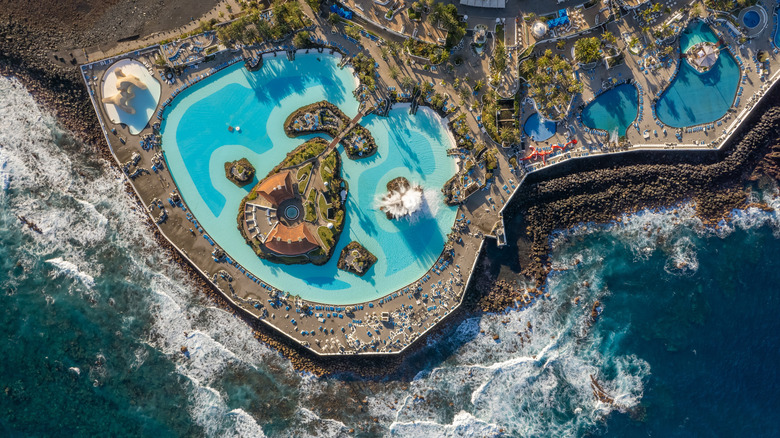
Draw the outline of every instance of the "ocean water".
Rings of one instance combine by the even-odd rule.
[[[777,436],[777,403],[780,318],[779,282],[780,220],[776,214],[749,209],[720,230],[705,229],[686,207],[664,212],[642,212],[613,227],[583,227],[555,236],[552,258],[555,270],[547,286],[550,297],[525,309],[468,318],[409,358],[399,374],[373,381],[347,377],[321,379],[294,371],[288,361],[252,338],[249,328],[199,295],[182,271],[163,257],[124,191],[121,175],[93,160],[94,153],[68,138],[17,83],[0,77],[0,334],[0,433],[4,436],[348,436],[351,428],[356,436],[442,437],[465,436]],[[41,235],[21,226],[16,214],[38,223]],[[593,395],[593,378],[613,402],[600,401]],[[187,360],[179,352],[185,344],[192,355]],[[776,209],[780,203],[769,193],[765,197]],[[598,319],[590,316],[596,300]]]

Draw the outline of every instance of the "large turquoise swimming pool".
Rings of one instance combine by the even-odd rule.
[[[422,107],[414,117],[405,108],[392,110],[388,117],[366,116],[362,122],[372,133],[378,145],[378,152],[368,159],[357,161],[347,159],[342,150],[343,176],[350,186],[345,227],[333,257],[327,265],[279,265],[259,259],[244,241],[236,227],[239,202],[253,186],[239,188],[224,177],[224,162],[247,157],[262,178],[289,152],[309,137],[291,139],[285,135],[282,124],[287,116],[301,106],[325,99],[331,101],[352,118],[358,111],[358,103],[352,95],[356,82],[350,69],[338,69],[338,58],[320,54],[298,54],[292,63],[283,56],[267,58],[259,72],[250,72],[240,65],[230,67],[182,92],[166,111],[162,127],[163,147],[170,170],[186,203],[205,230],[231,257],[267,283],[308,300],[338,304],[351,304],[378,298],[417,279],[427,271],[440,255],[457,209],[445,206],[439,194],[441,186],[455,173],[455,162],[445,154],[453,144],[445,124],[437,115]],[[427,188],[430,210],[415,220],[389,221],[376,206],[376,199],[384,192],[386,183],[400,175]],[[341,249],[351,240],[357,240],[378,257],[378,261],[363,278],[338,270],[336,264]],[[242,132],[228,132],[227,125],[240,126]]]
[[[700,73],[683,60],[675,78],[658,101],[656,107],[657,117],[664,123],[672,127],[679,128],[713,122],[724,116],[734,101],[741,73],[738,64],[732,55],[725,48],[720,51],[718,59],[711,69],[704,73]],[[702,41],[717,42],[717,38],[708,25],[700,21],[695,21],[680,36],[680,45],[683,52],[692,46]]]
[[[638,93],[635,86],[628,84],[623,84],[609,90],[600,95],[583,110],[582,115],[582,120],[584,124],[592,128],[600,129],[611,133],[617,130],[619,136],[625,136],[627,129],[636,118],[638,113]]]

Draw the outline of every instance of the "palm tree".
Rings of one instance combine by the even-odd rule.
[[[411,77],[405,76],[401,79],[400,84],[401,82],[401,87],[406,90],[410,90],[413,86],[414,82]]]
[[[431,12],[428,17],[428,20],[431,24],[436,25],[443,18],[444,14],[444,4],[440,3],[434,3]]]
[[[387,46],[393,56],[397,56],[401,50],[401,46],[398,42],[394,41],[387,42]]]
[[[397,66],[394,65],[390,67],[389,72],[390,76],[393,80],[397,79],[397,78],[399,74],[399,70]]]

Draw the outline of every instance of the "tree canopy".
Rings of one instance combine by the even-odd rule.
[[[595,37],[591,37],[589,38],[582,38],[576,41],[574,47],[576,60],[584,64],[595,62],[602,58],[601,51],[601,40]]]

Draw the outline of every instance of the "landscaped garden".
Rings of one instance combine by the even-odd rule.
[[[362,53],[359,53],[351,59],[351,63],[359,79],[361,84],[367,87],[371,90],[374,90],[376,81],[376,64],[373,58],[367,56]]]
[[[217,31],[217,36],[222,43],[229,45],[236,43],[248,44],[279,40],[293,32],[311,25],[311,21],[302,11],[299,2],[286,2],[282,0],[275,0],[272,5],[270,17],[267,12],[261,10],[259,4],[252,2],[247,3],[244,10],[244,14],[228,24],[220,27]]]
[[[500,99],[498,95],[494,90],[490,89],[484,94],[482,102],[483,103],[481,117],[484,128],[492,139],[499,143],[505,143],[507,146],[520,143],[520,134],[514,100],[510,99]]]
[[[583,86],[574,76],[571,64],[559,55],[553,53],[549,48],[543,55],[525,60],[520,66],[520,73],[527,83],[529,96],[534,99],[537,109],[547,120],[560,120],[565,116],[568,106],[574,95],[582,92]]]
[[[447,4],[436,2],[431,6],[431,11],[427,18],[429,22],[448,32],[445,45],[447,49],[451,48],[458,44],[466,32],[466,23],[461,21],[457,13],[457,7],[453,4]]]
[[[404,47],[408,53],[414,56],[425,58],[432,64],[436,65],[449,60],[449,52],[440,46],[415,39],[409,38],[404,43]]]

